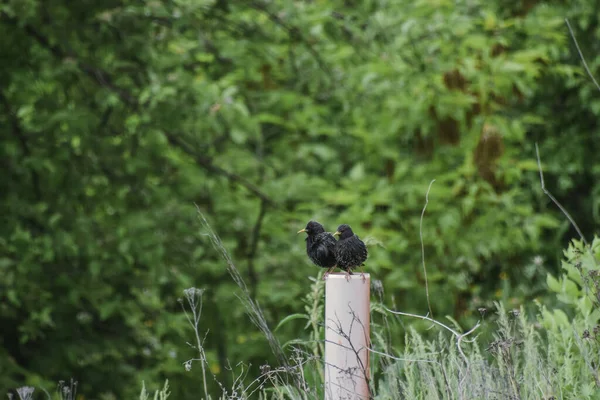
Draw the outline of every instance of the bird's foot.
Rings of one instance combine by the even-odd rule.
[[[361,272],[360,276],[361,276],[363,283],[367,282],[366,281],[366,277],[364,273],[365,272]]]
[[[346,271],[345,278],[348,282],[350,281],[350,277],[351,273],[350,271]]]
[[[323,280],[327,280],[329,275],[335,267],[335,266],[331,267],[325,272],[325,273],[323,277]]]

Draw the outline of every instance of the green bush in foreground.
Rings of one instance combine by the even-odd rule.
[[[493,323],[483,325],[479,330],[493,332],[493,340],[476,340],[471,343],[465,337],[462,343],[465,359],[459,352],[456,344],[457,340],[442,332],[436,340],[426,342],[421,335],[411,329],[406,336],[406,344],[400,360],[385,369],[384,377],[377,387],[377,399],[455,399],[459,398],[480,399],[591,399],[600,397],[600,383],[598,373],[600,361],[600,327],[598,323],[600,317],[597,263],[600,258],[600,240],[596,237],[591,246],[587,246],[581,241],[573,241],[565,252],[565,260],[562,264],[564,274],[558,279],[548,275],[549,287],[565,305],[565,309],[550,309],[540,304],[538,317],[533,321],[521,310],[507,311],[502,305],[497,303],[497,317]]]
[[[489,315],[464,334],[453,320],[449,327],[437,321],[431,325],[442,329],[431,339],[408,325],[401,352],[393,350],[402,343],[389,336],[391,323],[409,322],[390,312],[378,301],[372,302],[372,330],[371,387],[375,399],[592,399],[600,397],[600,306],[600,279],[597,266],[600,259],[600,238],[596,237],[591,245],[575,239],[564,252],[563,274],[557,278],[549,275],[547,279],[549,288],[565,307],[552,309],[537,303],[539,312],[534,320],[522,309],[506,310],[501,303],[495,303],[496,311],[480,310],[482,316]],[[323,397],[322,357],[324,344],[319,340],[323,335],[323,281],[316,278],[305,300],[305,314],[294,314],[282,320],[277,329],[293,319],[306,319],[310,333],[308,341],[292,341],[281,346],[268,326],[261,326],[276,355],[287,354],[278,365],[263,365],[259,377],[248,377],[248,366],[240,362],[231,368],[235,378],[230,388],[220,384],[222,391],[220,399],[313,399]],[[208,363],[202,345],[200,322],[203,291],[193,288],[185,291],[185,307],[190,325],[194,328],[196,339],[192,346],[199,356],[184,363],[185,369],[192,373],[197,373],[201,398],[214,398],[206,393]],[[170,394],[167,382],[151,396],[143,383],[139,400],[166,400]],[[261,325],[261,310],[241,295],[241,299],[252,320]],[[17,390],[15,399],[32,399],[34,388],[24,387]],[[75,399],[72,383],[68,390],[59,390],[55,398]],[[213,234],[212,238],[231,268],[235,269],[217,236]]]
[[[401,351],[393,350],[402,344],[389,336],[391,324],[410,322],[404,314],[403,319],[376,300],[372,304],[372,329],[371,388],[375,399],[592,399],[600,397],[600,306],[600,278],[597,267],[600,260],[600,238],[596,237],[591,245],[575,239],[564,252],[563,274],[557,278],[549,275],[547,279],[549,288],[565,307],[551,309],[537,302],[539,314],[533,319],[522,309],[506,310],[502,303],[495,303],[496,311],[480,309],[482,316],[489,315],[464,334],[453,320],[450,326],[431,320],[433,328],[443,328],[430,339],[409,325]],[[242,290],[241,299],[250,317],[263,331],[279,361],[279,365],[262,365],[260,377],[248,377],[249,366],[239,362],[231,369],[235,377],[230,388],[219,383],[222,390],[221,399],[313,399],[323,397],[322,357],[323,353],[323,280],[315,279],[305,299],[305,314],[294,314],[282,320],[277,329],[294,319],[306,319],[310,333],[308,341],[292,341],[281,346],[272,332],[263,322],[262,311],[248,297],[244,298],[243,280],[236,281]],[[197,373],[201,398],[214,398],[206,392],[209,371],[202,343],[203,333],[200,326],[203,290],[192,288],[185,291],[184,309],[196,336],[192,346],[199,356],[185,362],[183,367],[191,373]],[[151,396],[143,383],[139,400],[166,400],[170,395],[168,381]],[[210,237],[225,258],[235,279],[239,277],[232,262],[217,236],[210,231]],[[31,399],[35,390],[31,387],[17,389],[15,398]],[[68,389],[58,392],[55,398],[74,399],[73,383]],[[375,282],[375,294],[379,293]]]
[[[600,289],[600,281],[597,266],[600,256],[600,238],[595,238],[591,246],[575,239],[564,252],[563,275],[557,278],[548,275],[548,285],[565,307],[552,309],[536,302],[539,312],[535,319],[525,313],[524,307],[507,311],[501,303],[495,303],[496,310],[467,333],[461,333],[459,326],[432,325],[445,327],[432,340],[412,327],[408,327],[402,352],[396,353],[392,348],[401,344],[389,337],[390,325],[399,321],[397,316],[389,313],[381,303],[374,302],[372,306],[373,321],[371,371],[371,386],[376,399],[592,399],[600,397],[600,382],[598,370],[600,363]],[[293,349],[286,365],[274,366],[263,366],[261,376],[248,380],[241,376],[232,388],[224,391],[222,398],[252,398],[303,399],[322,398],[323,377],[320,373],[323,347],[319,339],[323,334],[322,308],[323,282],[317,278],[306,298],[306,314],[289,315],[278,327],[293,319],[304,318],[311,333],[309,342],[296,341],[283,345]],[[484,316],[488,310],[479,310]]]

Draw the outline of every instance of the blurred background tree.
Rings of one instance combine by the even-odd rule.
[[[360,236],[383,245],[371,247],[367,268],[385,289],[385,300],[413,313],[426,311],[419,224],[428,184],[434,179],[422,231],[434,315],[450,315],[466,323],[477,317],[477,308],[501,299],[511,308],[545,296],[545,273],[558,270],[560,251],[575,232],[541,192],[533,143],[539,143],[549,188],[590,235],[600,220],[599,95],[584,71],[563,19],[569,18],[593,74],[599,75],[600,30],[596,2],[488,1],[250,1],[234,0],[120,1],[10,0],[0,4],[0,111],[2,220],[0,234],[0,388],[29,384],[52,387],[58,379],[76,378],[86,397],[124,398],[138,392],[142,380],[158,382],[168,376],[176,399],[198,391],[198,376],[181,365],[194,354],[178,299],[190,285],[205,289],[203,320],[210,371],[223,381],[230,379],[229,365],[244,360],[254,369],[274,359],[267,342],[237,305],[236,286],[196,220],[196,203],[224,242],[271,326],[303,308],[301,300],[318,270],[305,259],[303,239],[294,234],[312,217],[332,231],[341,223],[349,223]],[[292,321],[278,331],[282,341],[305,336],[303,321]]]

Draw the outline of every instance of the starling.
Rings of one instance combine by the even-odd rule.
[[[333,235],[341,235],[335,246],[335,255],[337,266],[346,272],[346,279],[348,280],[352,269],[361,266],[361,274],[363,281],[366,279],[362,270],[362,265],[364,261],[366,261],[368,254],[367,249],[363,241],[358,236],[354,234],[350,226],[346,224],[341,224]]]
[[[331,233],[325,231],[324,227],[319,223],[315,221],[309,221],[305,228],[297,232],[307,232],[306,247],[307,255],[315,265],[325,268],[329,268],[322,279],[326,279],[328,275],[335,266],[336,264],[336,259],[334,251],[337,241]]]

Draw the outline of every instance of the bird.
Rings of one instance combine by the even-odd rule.
[[[320,267],[328,269],[323,278],[326,279],[330,272],[336,265],[336,258],[334,252],[337,241],[331,233],[325,231],[324,226],[315,221],[309,221],[304,229],[299,230],[297,233],[303,232],[307,233],[306,242],[306,251],[309,258],[314,264]]]
[[[339,235],[339,240],[337,241],[334,249],[337,267],[346,272],[346,280],[349,280],[349,276],[352,274],[351,270],[357,267],[361,266],[361,275],[363,279],[363,283],[366,279],[362,267],[368,256],[368,252],[365,243],[355,234],[354,234],[350,226],[346,224],[338,225],[337,231],[332,235],[336,236]]]

